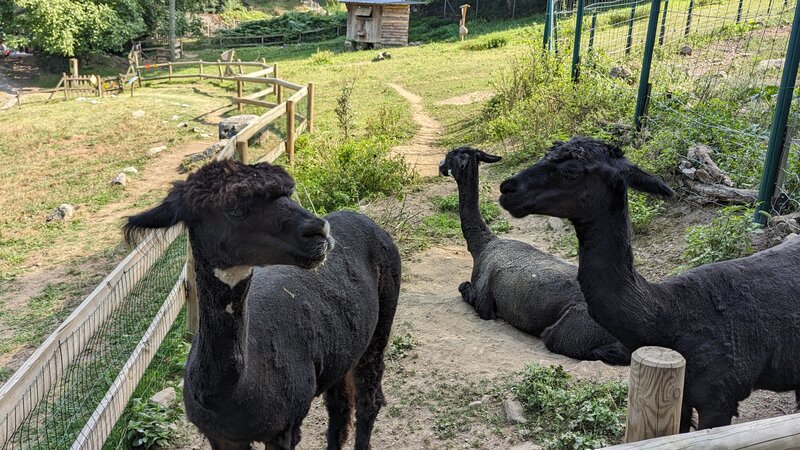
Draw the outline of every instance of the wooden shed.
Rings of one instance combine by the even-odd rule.
[[[338,0],[347,6],[347,29],[345,45],[350,49],[365,48],[379,48],[385,46],[408,46],[408,34],[410,11],[410,5],[421,3],[416,1],[396,0]]]

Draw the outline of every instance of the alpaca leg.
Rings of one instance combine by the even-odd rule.
[[[215,439],[208,437],[208,440],[212,450],[252,450],[253,448],[250,444],[236,443]]]
[[[479,316],[481,318],[485,320],[492,320],[497,318],[493,301],[487,301],[486,296],[482,297],[479,297],[477,290],[470,282],[463,282],[458,288],[464,301],[473,307]]]
[[[474,307],[476,296],[475,290],[470,282],[466,281],[460,284],[458,288],[463,300],[470,305]]]
[[[693,407],[684,400],[682,404],[681,411],[680,424],[680,428],[679,432],[684,433],[689,432],[692,424],[693,412]]]
[[[393,315],[393,310],[391,315],[383,318],[388,320],[388,325],[384,320],[380,320],[370,344],[358,364],[354,374],[354,379],[356,391],[356,427],[355,450],[368,450],[370,446],[370,440],[375,420],[382,406],[386,404],[382,389],[382,380],[384,369],[384,351],[388,343]]]
[[[725,410],[718,407],[714,408],[698,408],[699,423],[698,424],[698,430],[730,425],[731,423],[733,414],[729,410]]]
[[[344,378],[329,388],[325,393],[325,401],[329,419],[327,437],[327,450],[342,449],[348,437],[353,412],[354,390],[353,386],[352,373],[349,372]]]

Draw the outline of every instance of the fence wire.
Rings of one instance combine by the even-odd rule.
[[[660,0],[655,44],[650,75],[650,92],[643,136],[655,160],[664,155],[686,160],[689,149],[703,144],[711,149],[713,159],[730,178],[729,187],[744,190],[743,195],[755,195],[760,183],[778,95],[781,90],[781,79],[796,1],[786,0]],[[624,101],[636,98],[652,1],[586,0],[582,25],[580,57],[582,75],[626,79],[628,83],[612,83]],[[786,157],[782,163],[774,212],[783,214],[800,210],[800,140],[794,139],[800,122],[800,112],[793,101],[789,120]],[[577,25],[576,20],[577,0],[572,5],[556,0],[554,42],[558,53],[571,54]]]
[[[110,285],[104,301],[98,303],[74,331],[57,342],[57,349],[38,374],[35,382],[26,387],[26,395],[7,417],[0,417],[0,422],[7,440],[1,449],[63,449],[71,446],[141,339],[178,279],[186,260],[186,238],[183,232],[167,248],[160,257],[143,257],[134,264],[126,268],[117,281]],[[151,252],[160,244],[157,238],[150,241],[153,245],[141,251]],[[10,416],[29,410],[24,419]],[[21,425],[14,430],[12,425],[22,419]],[[41,398],[35,406],[31,404],[36,397]],[[49,385],[45,392],[39,391]]]

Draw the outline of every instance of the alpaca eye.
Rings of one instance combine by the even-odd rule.
[[[247,212],[245,208],[241,207],[234,207],[236,208],[229,209],[227,212],[228,215],[235,218],[241,218],[245,216]]]

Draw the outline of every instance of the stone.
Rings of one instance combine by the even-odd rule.
[[[127,177],[125,173],[121,172],[111,180],[111,186],[120,185],[124,187],[127,185]]]
[[[554,217],[550,216],[552,217],[548,217],[547,221],[548,223],[548,227],[554,231],[560,232],[564,230],[565,226],[563,220],[560,218]]]
[[[509,450],[541,450],[542,448],[541,446],[533,444],[531,441],[525,441],[525,442],[515,445],[509,448]]]
[[[85,102],[87,99],[84,97],[78,97],[74,100],[77,102]]]
[[[512,399],[505,399],[503,404],[507,419],[510,423],[523,424],[528,422],[524,415],[524,409],[522,405],[519,401]]]
[[[203,151],[191,154],[186,157],[178,168],[178,173],[185,173],[191,170],[196,166],[198,162],[204,161],[214,156],[227,145],[229,139],[222,139],[212,144]]]
[[[796,233],[789,233],[783,240],[783,242],[787,242],[792,240],[798,237],[799,235]]]
[[[165,146],[159,146],[157,147],[149,148],[147,152],[149,156],[154,156],[166,150],[168,148]]]
[[[201,128],[197,127],[193,127],[191,131],[196,133],[200,133],[202,130]]]
[[[62,204],[57,207],[47,216],[46,220],[47,222],[58,221],[67,221],[71,219],[74,215],[75,207],[69,204]]]
[[[97,100],[93,100],[95,99],[91,100],[90,99],[89,103],[95,105],[99,103],[99,101]]]
[[[680,170],[684,175],[690,179],[694,180],[696,178],[695,174],[696,176],[697,169],[690,167],[689,168],[681,167]]]
[[[137,110],[132,112],[132,117],[136,119],[142,118],[145,117],[146,114],[144,110]]]
[[[186,122],[182,122],[177,125],[178,128],[188,128],[189,126],[190,125]]]
[[[138,170],[134,167],[130,166],[123,169],[122,172],[129,175],[134,175],[138,174]]]
[[[633,75],[630,69],[624,66],[615,66],[610,69],[609,76],[612,78],[618,78],[626,80],[631,80]]]
[[[482,405],[483,404],[482,401],[478,400],[475,401],[471,402],[470,402],[468,406],[471,408],[478,407]]]
[[[772,59],[766,60],[761,61],[757,64],[757,68],[761,70],[776,69],[782,69],[784,65],[784,59]]]
[[[207,139],[211,137],[210,134],[205,133],[201,133],[203,134],[200,134],[200,137],[204,139]]]
[[[236,115],[238,116],[233,116],[221,121],[218,125],[218,135],[219,139],[228,139],[234,136],[251,123],[260,117],[256,115]]]
[[[679,51],[680,54],[684,56],[691,56],[693,51],[693,49],[692,47],[688,45],[684,45]]]
[[[176,115],[173,115],[171,119],[172,121],[176,121],[180,119],[180,116]]]
[[[173,387],[169,387],[153,395],[150,399],[151,402],[159,405],[163,407],[168,408],[176,401],[177,397],[176,391]]]

